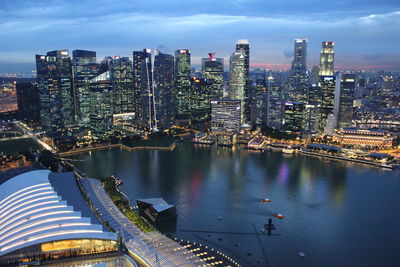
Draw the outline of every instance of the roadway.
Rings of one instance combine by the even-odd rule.
[[[116,232],[121,238],[128,250],[142,261],[149,266],[158,266],[162,267],[177,266],[208,266],[208,264],[188,250],[174,241],[159,233],[154,231],[146,233],[142,232],[140,229],[130,222],[128,218],[116,207],[103,188],[101,182],[96,179],[81,178],[80,180],[84,191],[94,208],[104,221],[108,223]]]

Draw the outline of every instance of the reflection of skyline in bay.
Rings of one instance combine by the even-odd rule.
[[[254,233],[254,225],[259,230],[266,221],[275,213],[283,213],[286,219],[280,220],[274,219],[277,229],[272,237],[262,236],[262,243],[273,266],[286,265],[319,266],[322,261],[328,266],[335,265],[336,261],[329,255],[333,254],[348,265],[363,263],[363,266],[374,266],[371,257],[349,256],[348,251],[357,247],[358,253],[366,253],[370,250],[364,237],[374,230],[374,223],[382,225],[382,214],[392,214],[391,205],[400,203],[400,195],[393,190],[400,187],[399,171],[389,172],[367,166],[341,162],[327,163],[322,159],[298,155],[284,155],[274,152],[262,153],[241,149],[220,148],[181,143],[175,151],[141,151],[129,152],[121,150],[109,150],[80,155],[75,157],[86,161],[75,164],[91,176],[103,177],[114,174],[124,182],[121,188],[128,196],[134,206],[136,198],[163,197],[166,201],[177,206],[178,218],[175,236],[207,245],[218,244],[218,249],[235,257],[245,266],[253,265],[262,258],[261,249],[254,235],[243,236],[239,235],[192,233],[181,230],[225,231]],[[389,242],[389,247],[399,248],[392,233],[397,230],[397,226],[400,216],[396,214],[384,228],[385,242]],[[388,264],[393,261],[397,254],[383,250],[379,252]],[[298,250],[313,255],[298,262]],[[383,241],[380,236],[375,236],[367,242],[379,243]],[[372,194],[376,197],[374,203],[364,201]],[[261,198],[269,198],[273,201],[269,204],[261,203]],[[249,257],[246,253],[250,250],[253,256]],[[220,216],[223,220],[216,220]]]

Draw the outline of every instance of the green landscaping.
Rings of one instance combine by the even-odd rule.
[[[118,180],[114,177],[108,177],[100,179],[102,183],[105,190],[108,194],[114,203],[124,214],[130,221],[138,227],[141,231],[146,232],[155,231],[154,227],[143,218],[134,210],[133,211],[129,205],[129,202],[123,194],[118,191]]]

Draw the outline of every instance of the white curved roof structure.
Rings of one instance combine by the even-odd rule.
[[[19,249],[47,242],[54,241],[72,239],[92,239],[117,240],[116,234],[104,230],[103,227],[96,217],[88,207],[77,186],[73,173],[52,173],[47,170],[36,170],[19,175],[7,181],[0,185],[0,257],[6,254]]]

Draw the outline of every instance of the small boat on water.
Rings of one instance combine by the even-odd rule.
[[[279,219],[283,219],[284,217],[282,214],[278,213],[279,214],[274,214],[273,216]]]
[[[266,203],[270,203],[271,201],[272,200],[265,198],[267,199],[261,199],[261,202]]]
[[[292,154],[296,151],[292,148],[290,147],[286,148],[283,148],[282,151],[284,154]]]

